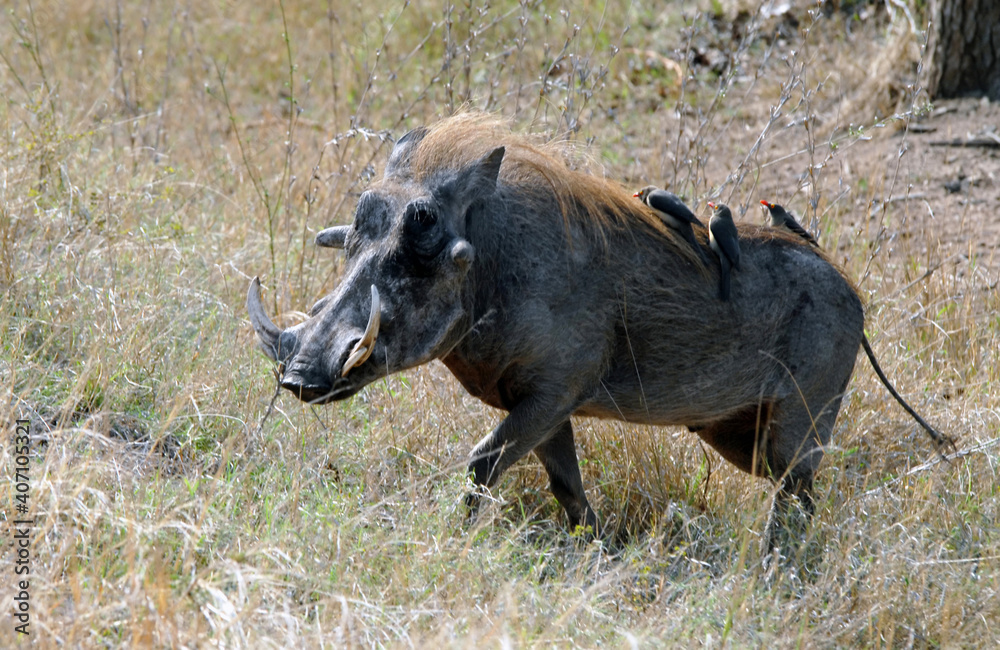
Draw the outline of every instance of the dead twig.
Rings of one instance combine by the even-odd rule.
[[[967,139],[937,140],[928,142],[929,146],[944,146],[970,148],[975,148],[979,147],[988,148],[1000,148],[1000,138],[993,134],[986,134],[985,136]]]
[[[275,374],[276,382],[275,389],[267,408],[260,421],[254,433],[254,438],[259,440],[264,424],[273,411],[275,403],[279,395],[281,388],[280,378],[277,373]]]
[[[912,193],[912,194],[893,196],[888,199],[887,203],[903,202],[911,200],[919,200],[924,199],[929,195],[926,193]]]
[[[972,454],[982,452],[1000,443],[1000,437],[997,437],[970,448],[957,451],[951,454],[938,456],[929,461],[911,469],[907,472],[878,487],[868,491],[863,494],[861,498],[865,498],[877,494],[898,483],[908,477],[931,469],[936,465],[946,461],[950,462],[951,460],[959,459]]]

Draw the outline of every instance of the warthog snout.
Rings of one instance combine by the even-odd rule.
[[[324,403],[355,393],[358,387],[348,379],[348,374],[365,364],[373,353],[381,324],[381,300],[376,286],[371,284],[371,305],[367,324],[363,333],[357,340],[343,332],[331,334],[335,341],[331,347],[336,351],[328,364],[322,362],[322,356],[304,352],[300,353],[304,343],[309,340],[309,335],[316,333],[316,326],[306,330],[308,322],[282,331],[268,317],[260,301],[260,281],[255,277],[248,290],[247,305],[251,323],[259,339],[259,345],[268,357],[279,363],[281,386],[305,401]]]

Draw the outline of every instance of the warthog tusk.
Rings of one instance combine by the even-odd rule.
[[[379,331],[381,311],[380,306],[380,296],[374,284],[371,288],[372,299],[369,320],[362,338],[356,343],[342,369],[342,377],[346,376],[353,368],[364,363],[372,353]]]
[[[281,330],[271,322],[261,304],[260,297],[260,285],[259,278],[254,277],[250,284],[247,297],[247,307],[251,323],[259,339],[261,349],[273,360],[277,361],[279,338],[281,334]]]
[[[343,366],[342,377],[347,375],[350,370],[357,365],[360,365],[370,354],[370,350],[366,347],[355,348],[348,359]]]

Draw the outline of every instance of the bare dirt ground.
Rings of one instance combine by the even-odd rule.
[[[824,22],[804,3],[789,3],[770,13],[729,12],[683,43],[692,54],[687,62],[705,88],[714,74],[726,88],[713,103],[687,99],[670,72],[676,63],[658,60],[648,52],[626,52],[633,75],[629,110],[657,115],[623,142],[634,147],[637,166],[623,171],[627,182],[663,182],[702,207],[706,197],[730,202],[739,220],[764,221],[758,200],[766,198],[790,208],[846,266],[858,243],[869,247],[874,265],[895,263],[919,249],[928,267],[970,265],[992,277],[987,288],[996,290],[1000,233],[1000,105],[981,98],[929,100],[920,87],[918,62],[927,58],[919,38],[889,24],[880,4],[860,4],[860,14]],[[678,40],[678,34],[669,25],[650,27],[646,42]],[[741,40],[736,36],[750,26],[753,38]],[[822,37],[806,36],[810,23]],[[662,134],[647,126],[660,122]],[[692,145],[700,136],[704,150]],[[706,119],[713,109],[720,114]]]
[[[936,246],[942,258],[955,255],[993,269],[1000,263],[997,252],[1000,242],[1000,112],[1000,106],[985,99],[939,100],[927,115],[915,122],[907,133],[900,132],[875,143],[875,147],[858,157],[858,165],[879,164],[890,170],[901,149],[904,153],[900,161],[900,176],[890,201],[902,203],[900,211],[912,230],[922,231],[922,238],[928,247]]]
[[[823,246],[848,268],[853,266],[848,258],[857,253],[859,242],[868,246],[870,261],[855,279],[875,302],[944,270],[948,276],[960,279],[971,273],[978,276],[972,284],[980,292],[996,293],[1000,262],[1000,105],[979,98],[936,101],[931,109],[905,127],[902,123],[876,132],[871,139],[861,139],[837,154],[838,184],[846,186],[840,196],[831,196],[825,207],[821,204],[817,220],[810,221],[808,203],[809,188],[798,164],[783,165],[769,175],[767,189],[758,193],[779,203],[785,199],[804,223],[819,231]],[[902,266],[899,284],[884,286],[868,282],[872,264],[887,272]],[[743,219],[765,218],[752,208]],[[836,243],[823,236],[833,231],[839,233]],[[914,259],[920,260],[919,265],[906,268]],[[959,290],[953,297],[964,298]]]

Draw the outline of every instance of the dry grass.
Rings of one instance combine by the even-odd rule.
[[[13,1],[0,26],[2,177],[0,181],[0,420],[11,433],[16,417],[32,420],[31,637],[16,637],[11,617],[0,622],[0,644],[52,646],[542,646],[993,647],[1000,644],[998,482],[1000,305],[996,248],[980,248],[982,221],[970,217],[926,224],[913,201],[889,201],[914,183],[902,140],[877,135],[924,108],[913,80],[917,63],[882,17],[852,22],[794,6],[799,24],[704,1],[700,11],[655,3],[446,3],[268,4],[70,3]],[[536,462],[518,463],[475,524],[464,522],[464,454],[502,416],[467,396],[439,363],[379,382],[345,403],[313,409],[283,395],[259,428],[274,387],[267,362],[254,348],[243,305],[249,277],[263,275],[281,325],[293,322],[337,281],[340,260],[310,245],[316,230],[349,219],[355,197],[380,170],[393,137],[469,104],[510,117],[519,130],[580,142],[614,180],[668,184],[697,206],[720,195],[744,220],[761,218],[748,208],[765,196],[794,207],[856,280],[869,303],[869,336],[900,391],[934,424],[960,438],[961,455],[938,465],[928,439],[893,402],[861,358],[818,481],[817,516],[799,555],[770,585],[761,578],[754,553],[770,488],[734,470],[685,431],[581,420],[579,443],[588,496],[616,533],[605,545],[568,535]],[[899,58],[888,105],[872,109],[871,62],[887,51]],[[0,447],[0,501],[12,519],[14,454],[9,433]],[[3,554],[1,605],[11,611],[14,555]]]

